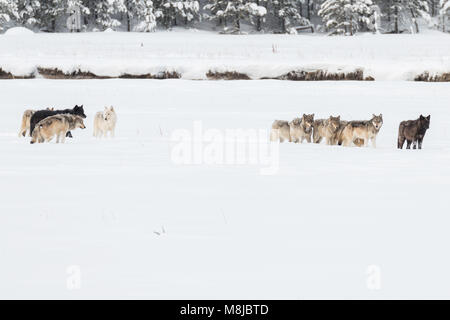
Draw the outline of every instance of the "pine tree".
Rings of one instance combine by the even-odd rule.
[[[450,15],[450,0],[440,0],[439,6],[440,10],[439,9],[439,14],[441,18],[442,30],[444,33],[446,30],[446,20],[449,19]]]
[[[120,26],[121,22],[115,16],[120,13],[126,13],[127,9],[123,0],[97,0],[93,2],[92,12],[95,18],[95,22],[98,27],[103,30],[110,28],[114,28]]]
[[[246,21],[252,24],[256,24],[255,18],[262,17],[266,15],[267,11],[265,7],[261,6],[254,2],[245,0],[231,0],[227,2],[227,6],[223,12],[222,17],[233,24],[235,31],[239,31],[241,26],[241,21]]]
[[[6,25],[7,24],[13,19],[18,19],[18,11],[17,4],[15,0],[0,0],[0,31],[2,31]]]
[[[39,0],[17,0],[18,12],[18,22],[23,25],[30,26],[40,26],[40,17],[42,14],[41,9],[41,5]]]
[[[376,7],[371,0],[326,0],[321,6],[321,8],[318,13],[322,18],[328,30],[331,30],[331,34],[339,34],[352,35],[359,30],[368,30],[377,31],[377,24]]]
[[[185,0],[187,1],[182,1],[182,6],[183,7],[179,8],[179,13],[184,22],[185,25],[192,21],[199,20],[200,16],[200,6],[198,1],[192,0]]]
[[[279,18],[281,27],[281,31],[284,33],[288,32],[290,28],[297,24],[304,25],[309,24],[309,21],[305,18],[301,16],[299,8],[301,8],[301,4],[303,0],[276,0],[273,2],[275,10],[275,16]]]
[[[415,32],[419,33],[419,26],[418,28],[417,18],[420,16],[429,19],[428,10],[429,12],[428,4],[426,0],[391,0],[392,2],[391,11],[393,15],[394,33],[400,33],[400,25],[406,25],[410,23],[414,24]]]
[[[228,0],[208,0],[208,2],[203,8],[203,9],[208,11],[209,12],[205,14],[205,18],[209,20],[216,20],[218,25],[225,25],[226,23],[223,14],[226,9],[228,4]]]
[[[138,25],[134,29],[135,31],[146,32],[153,32],[156,28],[156,18],[153,11],[153,2],[150,0],[135,0],[136,7],[135,8],[134,15],[137,19],[139,21]]]
[[[178,1],[172,0],[158,0],[154,2],[157,9],[155,13],[158,22],[162,24],[165,28],[169,29],[170,28],[174,25],[176,25],[176,21],[178,6]]]
[[[75,8],[79,8],[80,14],[84,14],[88,15],[90,12],[88,8],[84,5],[82,0],[49,0],[45,1],[42,1],[40,11],[42,15],[40,19],[41,21],[41,25],[49,27],[52,31],[56,32],[56,22],[58,18],[67,18],[71,14],[71,10]]]

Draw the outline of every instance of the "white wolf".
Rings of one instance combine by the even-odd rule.
[[[105,107],[105,110],[102,112],[97,112],[94,118],[94,134],[93,132],[94,137],[103,137],[101,136],[107,137],[108,130],[110,132],[110,136],[113,137],[115,136],[115,128],[117,120],[117,117],[113,107]]]

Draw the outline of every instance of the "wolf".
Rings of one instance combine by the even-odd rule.
[[[314,114],[307,115],[303,114],[302,118],[296,118],[289,123],[290,129],[290,137],[292,142],[296,143],[300,142],[301,144],[305,138],[308,143],[311,143],[311,138],[314,122]]]
[[[56,134],[56,143],[62,142],[63,144],[65,141],[66,134],[69,130],[73,130],[77,128],[85,129],[86,128],[83,122],[83,118],[80,116],[76,116],[69,114],[61,114],[52,116],[46,118],[37,123],[32,135],[31,144],[37,143],[50,142]]]
[[[28,109],[30,110],[25,110],[22,117],[21,125],[19,133],[19,137],[21,136],[25,137],[30,128],[30,122],[31,118],[36,111],[34,110],[32,110]]]
[[[83,105],[80,106],[76,105],[73,109],[55,110],[40,110],[35,112],[32,116],[30,120],[30,136],[32,136],[33,131],[37,123],[46,118],[52,116],[60,114],[68,114],[77,115],[83,118],[86,118],[84,111]],[[70,130],[67,134],[68,137],[72,137]]]
[[[94,131],[93,133],[94,137],[103,137],[101,136],[107,137],[108,130],[110,132],[110,136],[113,137],[115,136],[115,129],[117,118],[114,108],[112,107],[105,107],[104,112],[97,112],[94,118]]]
[[[24,138],[27,134],[28,131],[29,133],[30,126],[30,122],[31,118],[36,111],[36,110],[27,109],[29,110],[25,110],[22,117],[21,126],[19,133],[19,137],[23,136]],[[48,108],[46,110],[54,111],[54,108]]]
[[[291,141],[290,132],[290,127],[288,121],[280,120],[275,120],[272,125],[272,127],[270,135],[270,141],[277,141],[284,142],[284,140]]]
[[[360,146],[361,144],[367,148],[369,139],[371,140],[374,148],[376,148],[376,138],[381,128],[383,123],[383,118],[381,113],[379,116],[373,115],[372,119],[365,121],[349,121],[345,126],[340,134],[338,144],[346,146],[349,146],[353,143]]]
[[[430,122],[430,114],[426,118],[422,114],[418,119],[414,120],[402,121],[399,126],[398,143],[398,149],[402,149],[406,139],[407,143],[406,149],[410,149],[411,143],[413,144],[413,149],[416,149],[418,143],[418,149],[422,149],[422,142],[426,132],[429,128]]]
[[[313,139],[314,143],[320,143],[324,137],[327,145],[332,145],[336,144],[337,139],[337,135],[341,124],[340,116],[335,117],[331,116],[327,119],[319,119],[314,121],[314,128]]]

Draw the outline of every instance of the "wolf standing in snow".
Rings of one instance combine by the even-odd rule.
[[[270,135],[270,141],[277,141],[284,142],[284,140],[291,141],[290,132],[290,127],[288,121],[280,120],[275,120],[272,125],[272,127]]]
[[[46,118],[37,123],[33,131],[32,138],[30,142],[32,145],[36,142],[41,143],[51,141],[56,134],[56,143],[64,143],[67,132],[68,132],[77,128],[86,129],[82,117],[68,114],[60,114],[52,116]]]
[[[305,138],[308,143],[311,143],[311,138],[314,121],[314,114],[307,115],[303,114],[302,118],[296,118],[289,123],[290,129],[290,137],[292,142],[297,143],[302,143]]]
[[[93,133],[94,137],[103,137],[101,136],[107,137],[108,130],[110,132],[110,136],[113,137],[115,136],[115,128],[117,120],[117,117],[113,107],[105,107],[105,110],[102,112],[97,112],[94,118],[94,131]]]
[[[341,134],[339,138],[339,144],[345,146],[349,146],[353,143],[357,144],[357,141],[363,142],[364,147],[368,146],[369,139],[372,140],[372,144],[375,149],[376,147],[376,141],[377,135],[381,129],[383,122],[383,118],[381,113],[379,116],[373,115],[372,119],[365,121],[350,121],[343,129]]]
[[[76,105],[73,109],[55,110],[40,110],[35,112],[32,116],[30,120],[30,136],[32,136],[33,131],[37,123],[46,118],[52,116],[62,114],[68,114],[77,115],[83,118],[86,118],[84,111],[83,105],[80,106]],[[67,136],[72,137],[69,130],[67,134]]]
[[[30,110],[25,110],[22,117],[21,127],[19,133],[19,137],[21,136],[25,137],[27,133],[30,129],[30,124],[31,118],[34,114],[37,111],[33,110],[29,109]],[[54,108],[47,108],[46,110],[50,111],[54,111]],[[29,133],[29,136],[31,136],[31,133]]]
[[[19,133],[19,137],[21,136],[25,137],[30,128],[30,122],[31,118],[35,112],[35,110],[25,110],[22,117],[21,127]],[[30,135],[31,137],[31,134]]]
[[[415,149],[418,142],[418,149],[422,149],[422,142],[426,132],[429,127],[430,121],[430,114],[426,118],[421,114],[418,119],[414,120],[402,121],[399,126],[398,144],[398,148],[402,150],[405,140],[407,141],[407,145],[406,149],[410,149],[411,143],[413,144],[413,149]]]
[[[335,117],[331,116],[327,119],[319,119],[314,121],[314,130],[313,137],[314,143],[320,143],[324,137],[327,145],[335,145],[337,141],[337,135],[340,128],[341,123],[340,116]]]

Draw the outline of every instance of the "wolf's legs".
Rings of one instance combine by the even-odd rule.
[[[62,132],[61,137],[61,143],[65,143],[65,139],[67,135],[67,133]]]
[[[362,139],[364,139],[364,147],[368,147],[369,141],[368,136],[366,136]]]
[[[20,130],[18,135],[19,137],[21,136],[25,137],[27,129],[22,126]]]
[[[412,141],[411,140],[407,140],[407,144],[406,149],[410,149],[410,148]]]
[[[311,135],[307,135],[305,138],[308,143],[311,143]]]
[[[399,136],[398,139],[398,149],[402,149],[405,141],[405,137],[403,136]]]
[[[419,138],[418,141],[418,149],[422,149],[422,146],[423,138]]]
[[[313,142],[316,143],[320,143],[322,139],[321,134],[320,136],[316,128],[314,128],[313,137]]]
[[[373,148],[376,148],[376,136],[372,138],[372,142]]]
[[[417,147],[417,140],[414,140],[412,144],[413,144],[413,149],[416,149]]]
[[[111,132],[110,136],[112,137],[110,138],[114,138],[115,136],[115,129],[112,129]]]

